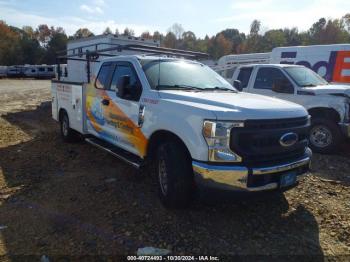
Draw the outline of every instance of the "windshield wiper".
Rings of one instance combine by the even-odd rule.
[[[318,85],[310,84],[306,84],[302,85],[302,87],[315,87]]]
[[[156,88],[158,90],[162,89],[177,90],[205,90],[205,88],[202,88],[193,86],[185,85],[157,85]]]
[[[236,92],[236,90],[225,87],[215,87],[211,88],[207,88],[211,90],[213,89],[216,90],[220,90],[229,91]]]

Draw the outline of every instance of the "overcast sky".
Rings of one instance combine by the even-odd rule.
[[[339,18],[350,12],[350,0],[311,0],[307,1],[295,0],[178,0],[63,0],[56,1],[46,0],[0,0],[0,20],[5,20],[7,24],[19,27],[26,25],[34,27],[44,23],[50,25],[63,27],[69,35],[73,34],[76,30],[82,27],[87,27],[96,34],[100,34],[108,26],[114,31],[117,27],[121,33],[127,27],[134,29],[137,35],[146,30],[152,32],[156,30],[166,32],[171,25],[176,22],[181,24],[187,30],[191,30],[198,36],[203,37],[207,34],[211,36],[226,28],[236,28],[245,33],[249,32],[249,27],[252,20],[257,19],[261,21],[263,30],[288,27],[298,27],[300,31],[306,30],[321,17],[330,18]]]

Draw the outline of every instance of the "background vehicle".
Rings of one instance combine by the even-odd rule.
[[[15,77],[21,78],[19,77],[24,77],[24,66],[19,66],[15,65],[17,66],[8,66],[7,69],[7,77],[12,78],[17,78]]]
[[[7,66],[0,66],[0,78],[5,77],[7,77]]]
[[[55,75],[54,66],[48,65],[26,65],[24,68],[24,76],[29,78],[44,79],[51,79],[55,77]]]
[[[271,53],[265,53],[245,54],[224,56],[218,60],[218,65],[212,68],[218,72],[229,81],[238,65],[253,64],[289,64],[302,65],[311,69],[323,77],[329,82],[340,84],[350,84],[350,44],[334,44],[332,45],[320,45],[304,46],[282,47],[274,48]]]
[[[101,58],[110,48],[83,53],[89,65],[90,58],[101,61],[94,72],[85,84],[72,82],[52,81],[52,114],[54,119],[60,122],[62,138],[66,141],[72,141],[82,134],[86,141],[110,153],[137,168],[150,165],[157,175],[160,199],[167,207],[182,207],[188,204],[195,185],[202,183],[212,186],[231,190],[258,191],[286,188],[295,185],[298,178],[308,170],[311,153],[307,146],[307,136],[309,117],[305,109],[299,105],[272,98],[237,92],[233,87],[210,68],[198,62],[173,57],[186,57],[192,59],[207,56],[202,53],[141,45],[126,45],[113,48],[150,53],[154,56],[138,55],[117,56],[102,60]]]
[[[330,84],[311,70],[303,66],[276,64],[260,64],[258,65],[248,65],[239,67],[234,74],[232,81],[239,88],[246,92],[264,95],[271,97],[275,97],[297,103],[305,107],[311,116],[310,145],[313,150],[317,152],[326,153],[333,152],[337,147],[343,138],[350,136],[349,112],[350,94],[350,86],[334,85]]]
[[[0,66],[0,78],[7,77],[7,66]]]

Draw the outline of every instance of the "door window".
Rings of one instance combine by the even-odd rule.
[[[101,67],[101,68],[99,72],[98,76],[96,80],[95,87],[99,89],[108,89],[109,87],[110,77],[111,63],[104,63]]]
[[[284,82],[290,84],[290,82],[286,76],[279,69],[275,68],[260,68],[257,74],[254,86],[255,89],[267,89],[272,90],[273,84],[278,81]]]
[[[242,69],[241,67],[237,80],[239,80],[241,83],[242,88],[246,88],[248,86],[249,80],[250,79],[253,68],[251,67],[243,67]]]
[[[130,78],[130,83],[129,87],[132,89],[136,89],[136,92],[131,92],[136,95],[128,97],[124,98],[130,100],[138,101],[141,95],[141,86],[137,76],[136,72],[133,67],[132,64],[126,63],[122,63],[124,64],[117,64],[113,75],[111,85],[109,90],[116,91],[117,89],[118,80],[123,76],[129,76]]]

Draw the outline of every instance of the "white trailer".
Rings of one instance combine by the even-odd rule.
[[[45,64],[41,65],[25,65],[24,68],[24,76],[29,78],[46,79],[51,79],[55,77],[55,75],[54,66],[50,65],[46,65]]]
[[[223,77],[228,80],[231,80],[234,73],[237,67],[241,65],[248,64],[254,64],[269,63],[270,58],[271,54],[269,53],[254,53],[252,54],[227,55],[220,58],[215,66],[211,66],[212,69],[217,72]]]
[[[6,77],[7,75],[7,66],[0,66],[0,78]]]

